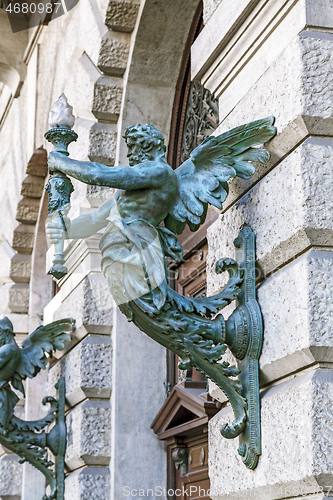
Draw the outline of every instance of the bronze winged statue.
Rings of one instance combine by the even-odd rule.
[[[227,286],[216,296],[201,298],[184,297],[168,286],[166,262],[166,256],[179,262],[182,258],[182,248],[176,236],[188,225],[192,231],[196,231],[205,220],[209,203],[220,210],[228,192],[228,180],[237,176],[246,180],[256,171],[251,162],[265,162],[270,158],[267,150],[259,146],[270,140],[276,133],[273,116],[237,128],[216,137],[210,136],[192,152],[190,158],[175,170],[168,165],[165,155],[166,149],[162,133],[150,124],[127,127],[123,136],[128,148],[129,166],[108,167],[98,163],[74,160],[56,152],[49,153],[50,174],[58,171],[87,184],[117,188],[115,195],[101,205],[94,213],[81,216],[71,222],[66,218],[66,234],[60,222],[47,223],[47,232],[51,242],[56,244],[63,238],[85,238],[104,228],[100,243],[102,258],[102,271],[108,282],[110,291],[121,311],[143,331],[161,344],[178,354],[182,360],[181,367],[195,366],[218,384],[231,402],[235,415],[235,420],[231,426],[226,425],[222,430],[223,435],[230,438],[239,435],[245,428],[247,403],[241,392],[241,383],[235,377],[240,373],[239,368],[220,362],[227,347],[228,333],[223,317],[216,314],[240,294],[243,277],[236,262],[228,258],[217,262],[216,272],[228,271],[230,276]]]

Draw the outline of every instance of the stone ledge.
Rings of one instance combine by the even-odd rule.
[[[112,383],[112,346],[110,337],[90,335],[76,346],[63,358],[50,369],[49,374],[49,394],[55,396],[54,386],[56,382],[61,376],[65,376],[66,386],[66,400],[72,407],[87,398],[110,399]]]
[[[110,500],[110,475],[108,467],[84,467],[84,468],[71,473],[66,477],[65,484],[65,500]]]
[[[330,410],[333,398],[333,370],[319,369],[292,379],[268,390],[263,393],[261,403],[262,435],[262,453],[257,468],[253,471],[246,469],[237,453],[238,440],[225,440],[220,433],[220,426],[231,419],[230,407],[224,409],[209,421],[209,472],[211,484],[211,499],[216,500],[225,500],[248,497],[263,500],[283,499],[303,495],[313,496],[323,487],[333,487],[333,477],[332,473],[333,457],[331,442],[331,417]]]
[[[67,467],[71,470],[77,469],[86,465],[98,466],[105,465],[109,465],[110,457],[111,433],[111,410],[109,401],[93,401],[87,400],[74,408],[66,417],[67,431],[67,445],[65,461]]]

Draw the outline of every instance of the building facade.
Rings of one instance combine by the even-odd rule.
[[[330,75],[333,64],[333,5],[331,0],[202,0],[81,0],[56,18],[29,18],[30,28],[13,33],[4,3],[0,9],[0,315],[9,317],[20,342],[40,324],[71,316],[77,320],[72,343],[50,360],[49,371],[27,382],[27,398],[19,404],[19,414],[30,421],[43,415],[42,397],[54,394],[54,385],[61,374],[66,378],[67,404],[66,500],[117,500],[139,496],[155,498],[178,498],[171,490],[178,486],[182,498],[245,499],[333,498],[333,401],[333,338],[331,333],[333,312],[333,248],[332,140],[333,88]],[[48,273],[53,251],[46,240],[47,200],[47,153],[53,148],[45,139],[50,108],[63,91],[74,109],[78,139],[69,149],[72,158],[99,162],[109,166],[127,165],[127,149],[121,135],[128,125],[150,122],[162,131],[168,145],[168,160],[176,168],[193,143],[209,133],[218,134],[245,123],[274,114],[279,134],[267,145],[272,158],[264,165],[257,164],[251,180],[233,179],[222,213],[211,209],[207,222],[198,233],[181,235],[185,258],[179,269],[171,269],[173,282],[183,294],[213,294],[223,287],[225,276],[214,274],[214,264],[220,257],[234,257],[233,241],[244,224],[252,226],[257,238],[257,292],[264,319],[264,344],[260,362],[262,454],[256,470],[247,470],[237,452],[238,440],[224,440],[218,429],[231,418],[231,409],[221,391],[209,383],[209,395],[205,394],[206,380],[197,373],[180,373],[176,368],[176,360],[128,321],[114,305],[100,269],[99,235],[66,243],[67,275],[56,284]],[[0,498],[11,500],[37,500],[45,494],[45,478],[28,464],[20,465],[16,456],[1,448],[0,469]],[[110,189],[88,186],[74,181],[70,219],[94,210],[111,195]],[[171,454],[178,446],[187,450],[177,470]],[[207,124],[205,134],[192,126],[196,119]],[[194,101],[198,96],[204,111],[199,112]]]

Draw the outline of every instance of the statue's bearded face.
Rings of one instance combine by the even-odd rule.
[[[153,153],[155,149],[154,147],[144,148],[141,143],[140,139],[135,140],[134,138],[128,138],[126,142],[127,142],[128,151],[127,155],[129,162],[129,166],[133,166],[140,163],[151,161],[154,157]]]
[[[145,162],[154,160],[158,155],[160,156],[165,154],[166,149],[163,136],[160,131],[153,126],[148,124],[144,125],[128,126],[123,136],[125,138],[128,149],[127,157],[128,157],[130,166]]]

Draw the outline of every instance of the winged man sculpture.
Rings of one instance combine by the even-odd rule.
[[[123,136],[128,148],[129,166],[109,167],[98,163],[74,160],[56,152],[49,153],[49,172],[60,172],[88,184],[116,188],[117,192],[99,207],[94,213],[81,216],[71,222],[66,218],[66,233],[60,223],[52,222],[47,224],[47,232],[51,242],[56,244],[63,238],[82,238],[87,237],[103,229],[100,245],[102,256],[102,271],[108,282],[111,294],[122,312],[142,330],[154,339],[180,356],[182,369],[192,365],[213,379],[227,395],[235,411],[235,420],[231,427],[226,425],[222,432],[226,437],[234,437],[244,430],[246,418],[246,400],[241,394],[241,383],[236,379],[229,379],[239,374],[239,368],[220,362],[227,346],[228,334],[223,316],[216,314],[240,294],[243,278],[236,262],[228,258],[217,262],[217,273],[228,269],[230,277],[228,284],[220,293],[212,297],[192,298],[181,296],[168,286],[166,262],[166,256],[179,262],[182,258],[182,248],[176,236],[188,225],[195,232],[205,220],[209,203],[220,210],[228,192],[228,181],[236,176],[247,180],[256,170],[251,162],[265,162],[270,158],[267,150],[259,146],[267,142],[275,135],[274,118],[269,117],[234,129],[216,137],[210,136],[192,152],[190,158],[174,171],[168,164],[165,155],[166,149],[162,133],[150,124],[127,127]]]

